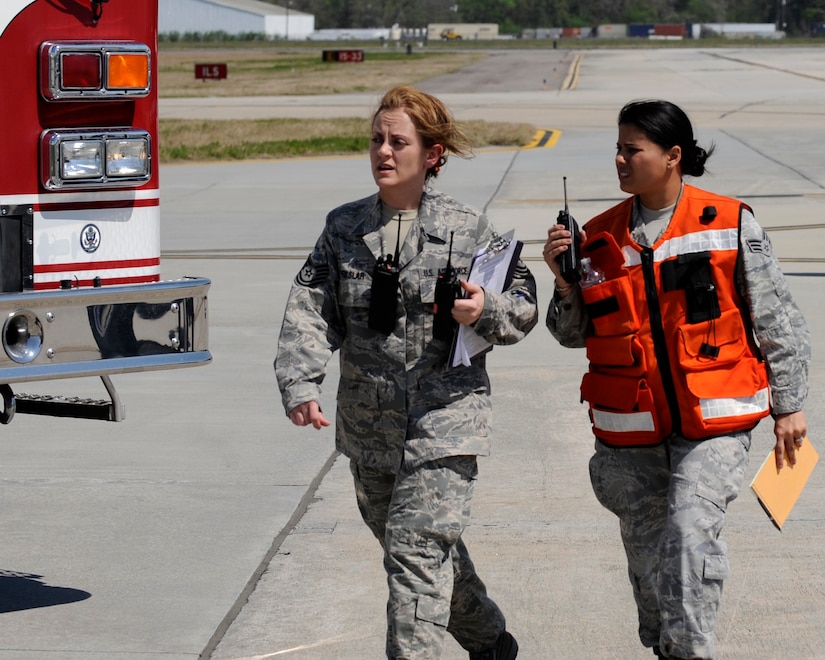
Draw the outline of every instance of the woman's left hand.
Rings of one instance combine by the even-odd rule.
[[[791,413],[777,414],[775,419],[774,432],[776,439],[775,450],[776,469],[781,469],[784,464],[784,459],[787,458],[788,463],[791,467],[797,462],[795,453],[801,445],[804,438],[807,434],[807,424],[804,412],[800,411]]]
[[[483,288],[478,285],[461,279],[460,284],[466,295],[464,298],[457,298],[454,303],[452,311],[452,316],[459,324],[466,325],[471,325],[477,321],[480,317],[484,308],[485,294]]]

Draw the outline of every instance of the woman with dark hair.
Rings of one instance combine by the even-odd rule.
[[[701,177],[711,151],[698,146],[688,115],[667,100],[632,101],[619,112],[616,164],[620,188],[631,196],[586,223],[580,234],[582,262],[590,266],[581,275],[562,277],[558,257],[569,249],[575,237],[560,224],[549,228],[543,257],[556,277],[555,293],[547,314],[547,327],[563,346],[586,347],[590,367],[580,384],[596,440],[589,470],[595,495],[602,505],[618,516],[638,613],[640,641],[660,658],[715,658],[714,632],[723,584],[729,573],[728,549],[721,537],[728,505],[740,492],[746,471],[752,430],[764,416],[773,415],[776,468],[795,463],[795,454],[808,430],[804,412],[810,356],[810,334],[806,323],[792,297],[768,238],[745,203],[683,183],[683,176]]]
[[[468,155],[469,142],[441,100],[408,86],[400,86],[386,92],[372,118],[370,160],[377,193],[331,210],[314,249],[294,281],[286,308],[274,367],[285,409],[294,425],[321,428],[330,424],[319,407],[320,389],[331,354],[341,351],[336,418],[336,446],[350,461],[358,506],[365,522],[381,544],[389,591],[386,649],[387,658],[431,660],[440,657],[444,635],[449,632],[474,660],[514,660],[519,646],[505,627],[505,618],[479,578],[461,536],[469,520],[478,456],[490,454],[490,387],[483,354],[472,359],[470,364],[453,367],[448,363],[455,325],[465,325],[493,345],[519,342],[538,322],[535,279],[521,261],[501,294],[461,279],[462,294],[451,307],[437,296],[438,276],[449,265],[466,277],[476,250],[497,236],[485,215],[429,187],[450,154]]]

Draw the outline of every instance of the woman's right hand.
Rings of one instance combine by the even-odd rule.
[[[323,427],[330,426],[330,422],[324,416],[317,401],[308,401],[297,406],[290,411],[288,416],[294,425],[299,426],[305,426],[310,425],[319,430]]]
[[[543,259],[553,273],[556,278],[558,287],[562,288],[571,284],[560,276],[561,267],[557,259],[558,255],[569,249],[572,242],[572,233],[560,224],[556,224],[548,229],[547,235],[548,237],[543,249]],[[586,232],[582,229],[580,232],[580,243],[586,242]]]

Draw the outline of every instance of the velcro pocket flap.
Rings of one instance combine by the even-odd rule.
[[[637,335],[633,335],[606,337],[595,336],[588,339],[586,350],[588,360],[600,368],[620,369],[627,372],[626,375],[639,375],[645,371],[645,363],[642,345]]]
[[[686,370],[706,369],[710,366],[729,364],[737,361],[745,354],[746,344],[746,332],[740,312],[736,309],[728,309],[717,319],[696,324],[683,325],[678,329],[679,339],[678,347],[680,364]]]
[[[636,378],[619,376],[590,371],[584,374],[581,386],[582,398],[596,408],[609,409],[623,411],[630,411],[636,408],[639,397],[639,389],[642,382]]]

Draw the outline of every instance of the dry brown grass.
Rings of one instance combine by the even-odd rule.
[[[168,97],[300,95],[334,94],[383,90],[401,83],[413,84],[427,78],[452,72],[487,56],[480,52],[467,52],[407,55],[396,50],[367,52],[363,62],[323,62],[320,49],[314,52],[303,51],[281,52],[273,50],[160,50],[158,61],[158,88],[161,96]],[[225,80],[196,80],[194,76],[195,64],[210,64],[227,63],[228,75]]]
[[[408,55],[390,48],[385,51],[367,52],[364,62],[350,63],[323,62],[320,47],[317,51],[304,49],[283,52],[264,47],[220,50],[161,50],[159,56],[159,89],[161,96],[172,97],[336,94],[383,90],[400,83],[414,84],[427,78],[453,72],[488,55],[480,52],[415,53]],[[318,119],[293,118],[283,119],[215,121],[161,119],[160,124],[160,158],[162,162],[292,157],[365,152],[368,148],[369,118]],[[532,140],[536,128],[527,124],[474,121],[462,123],[476,149],[492,146],[522,146]],[[228,79],[203,81],[194,79],[194,64],[209,64],[227,63]]]

